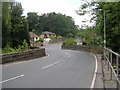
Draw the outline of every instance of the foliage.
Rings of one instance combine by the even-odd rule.
[[[44,41],[41,37],[40,39],[36,41],[36,43],[43,42]]]
[[[97,45],[102,46],[103,44],[103,39],[102,39],[99,27],[99,25],[95,24],[93,25],[95,26],[84,28],[86,29],[81,29],[77,34],[77,36],[82,38],[83,40],[83,44],[86,45],[93,46],[91,45],[95,45],[99,46]],[[96,15],[97,17],[96,8],[98,5],[98,3],[93,3],[95,2],[91,3],[90,3],[86,1],[86,2],[83,3],[83,5],[81,5],[80,9],[76,11],[78,15],[82,15],[82,16],[88,13],[89,12],[92,14],[90,14],[92,18],[90,18],[90,22],[88,19],[89,23],[94,22],[97,20]],[[88,8],[92,8],[91,9],[88,11]],[[83,21],[86,22],[88,21]]]
[[[12,13],[11,11],[12,16],[10,17],[12,17],[11,22],[12,22],[11,27],[12,28],[11,31],[12,45],[13,49],[14,48],[18,46],[23,44],[22,43],[24,40],[24,38],[29,45],[29,35],[27,25],[27,21],[25,17],[23,16],[22,15],[23,11],[21,3],[15,2],[12,4]]]
[[[77,36],[82,38],[83,40],[83,44],[86,45],[92,46],[93,45],[101,46],[103,42],[102,43],[102,38],[101,37],[97,31],[97,28],[86,28],[88,29],[80,30],[78,34],[77,32]]]
[[[27,12],[27,18],[29,27],[29,31],[37,30],[38,29],[37,26],[38,28],[39,16],[36,14],[38,13],[33,12],[29,12],[28,14]]]
[[[29,46],[27,42],[25,41],[27,40],[24,40],[22,46],[22,50],[26,50],[29,49]]]
[[[10,33],[11,25],[11,10],[10,12],[11,3],[7,2],[2,2],[2,47],[8,46],[7,45],[7,44],[11,45],[11,37]]]
[[[25,39],[22,44],[23,45],[19,45],[17,48],[13,48],[8,45],[4,48],[3,47],[2,53],[12,53],[24,51],[29,49],[28,43],[27,43]]]
[[[75,36],[71,33],[68,33],[67,36],[69,38],[73,37]]]
[[[63,41],[63,45],[76,45],[77,43],[75,40],[67,39]]]
[[[29,29],[32,30],[34,29],[37,34],[39,35],[43,32],[46,31],[50,31],[57,34],[58,35],[65,36],[69,33],[73,33],[71,34],[75,35],[77,31],[77,27],[74,22],[73,18],[69,16],[63,15],[59,13],[58,14],[54,12],[53,13],[49,13],[45,14],[38,16],[40,15],[36,15],[38,14],[34,12],[33,13],[31,12],[27,14],[29,15],[27,16],[29,24]]]
[[[115,51],[120,53],[120,23],[119,18],[120,20],[119,16],[120,18],[120,9],[119,5],[120,7],[120,2],[116,2],[112,3],[103,3],[99,4],[99,7],[97,8],[102,9],[101,13],[102,17],[101,16],[102,20],[101,22],[103,22],[103,13],[105,10],[106,18],[106,35],[107,47],[109,47]],[[103,23],[101,23],[101,26],[103,26]],[[103,30],[102,28],[102,32],[103,34]],[[98,18],[100,18],[99,16]],[[100,22],[99,20],[98,22]]]
[[[2,22],[2,46],[3,52],[8,53],[6,52],[12,52],[16,51],[16,47],[21,48],[23,49],[21,50],[25,50],[27,48],[29,47],[24,47],[28,45],[26,44],[29,44],[29,38],[28,27],[27,20],[25,16],[22,16],[23,12],[23,11],[21,3],[17,2],[2,2],[2,13],[3,17]],[[23,43],[24,40],[24,45]],[[8,47],[8,51],[7,50]],[[22,46],[23,45],[25,46]]]
[[[15,52],[15,49],[12,48],[7,44],[5,48],[2,49],[2,53],[10,53],[11,51],[11,53]]]
[[[92,9],[92,13],[94,13],[91,15],[95,16],[90,20],[96,21],[96,27],[94,28],[97,28],[97,32],[101,32],[99,33],[100,37],[101,44],[103,44],[104,36],[104,12],[105,14],[105,22],[106,28],[105,26],[106,30],[106,45],[107,47],[112,49],[114,51],[120,53],[120,19],[119,21],[120,17],[120,2],[106,2],[98,3],[92,2],[94,3],[88,3],[85,5],[83,5],[83,8],[79,8],[81,9],[76,12],[80,15],[84,15],[86,12],[85,10],[85,13],[83,13],[86,8],[96,6]]]
[[[56,39],[57,37],[52,35],[51,34],[50,39]]]

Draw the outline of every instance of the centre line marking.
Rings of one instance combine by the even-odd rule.
[[[0,82],[0,83],[4,83],[18,78],[24,77],[24,75],[20,75],[6,80]]]
[[[65,61],[63,60],[57,62],[44,67],[41,68],[44,69],[45,69],[55,65],[59,63]]]
[[[71,55],[70,54],[66,52],[66,54],[69,56],[67,57],[71,57]]]

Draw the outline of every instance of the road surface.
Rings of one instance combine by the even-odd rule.
[[[2,83],[2,87],[5,88],[90,88],[92,82],[95,69],[95,60],[93,56],[87,53],[78,51],[66,50],[62,50],[60,44],[48,44],[44,47],[46,47],[46,52],[48,55],[48,56],[40,58],[27,61],[20,62],[9,64],[3,65],[2,70],[2,80],[0,83]]]

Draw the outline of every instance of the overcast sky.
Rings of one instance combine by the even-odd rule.
[[[76,25],[79,25],[81,28],[81,24],[84,19],[89,19],[89,15],[82,16],[82,17],[76,14],[75,10],[78,10],[81,4],[82,4],[82,0],[15,0],[21,2],[24,10],[24,15],[27,15],[28,12],[38,12],[39,15],[44,13],[48,13],[53,12],[65,14],[68,16],[74,17],[73,18],[74,20]]]

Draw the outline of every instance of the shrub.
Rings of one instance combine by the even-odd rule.
[[[78,43],[74,40],[69,40],[67,39],[63,41],[63,45],[76,45]]]
[[[22,44],[23,45],[19,45],[17,48],[13,48],[8,45],[4,48],[3,47],[2,53],[14,53],[24,51],[29,49],[29,46],[27,42],[26,41],[25,39]]]
[[[26,41],[25,39],[23,42],[22,48],[21,48],[24,52],[24,50],[28,50],[29,48],[29,46],[27,42]]]
[[[51,39],[56,39],[56,36],[51,35],[50,38]]]
[[[39,41],[42,42],[44,41],[41,37]]]
[[[5,48],[3,48],[2,53],[11,53],[15,52],[15,49],[12,48],[7,44]]]

